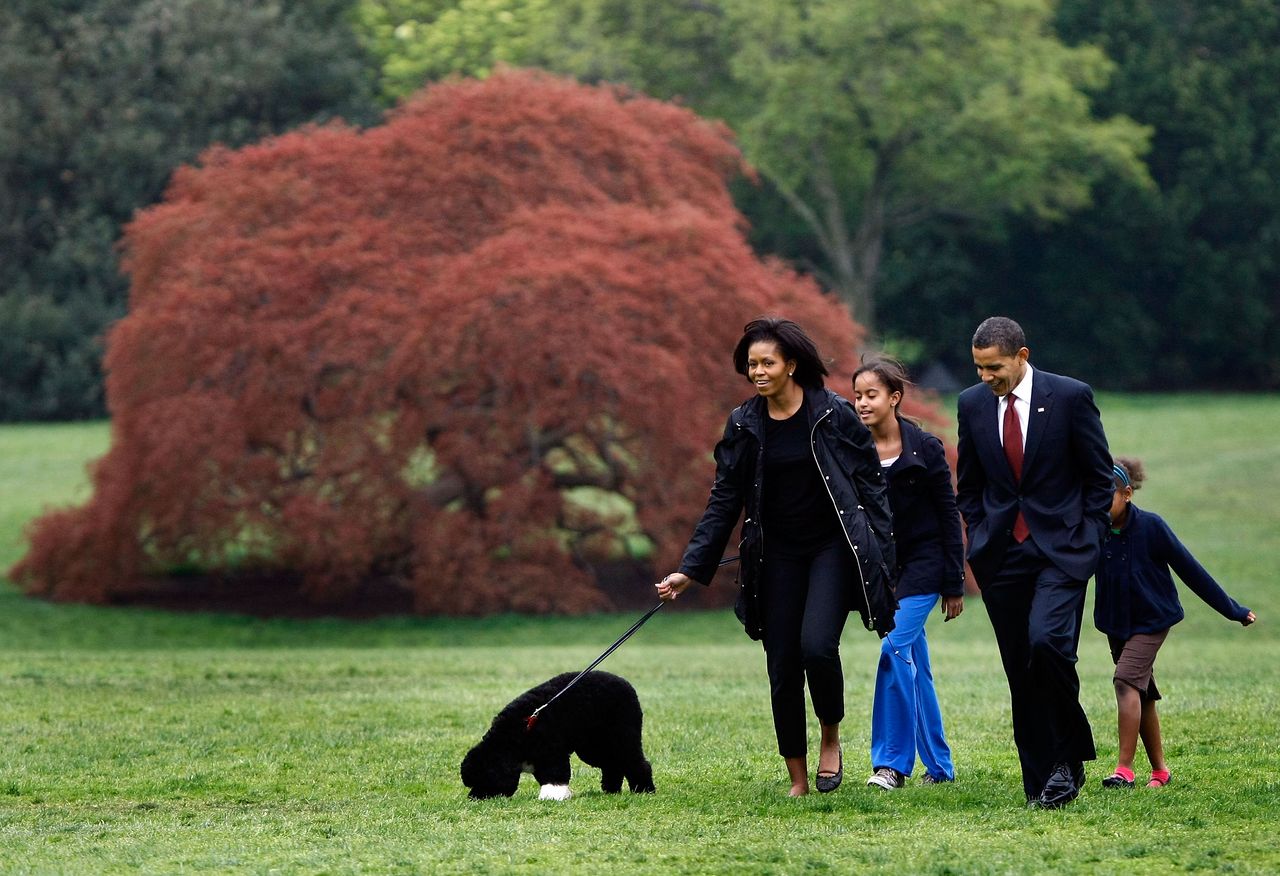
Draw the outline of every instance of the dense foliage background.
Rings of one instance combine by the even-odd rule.
[[[1043,0],[995,0],[906,4],[890,0],[724,0],[695,4],[682,0],[655,0],[641,5],[615,0],[514,0],[445,4],[429,0],[363,0],[362,20],[384,62],[383,88],[394,97],[423,77],[447,72],[485,76],[497,63],[510,62],[556,70],[584,79],[622,80],[655,96],[680,100],[729,124],[777,201],[762,218],[792,217],[815,254],[807,264],[862,324],[874,330],[887,235],[945,217],[983,226],[1007,213],[1054,221],[1089,202],[1092,184],[1108,174],[1142,187],[1150,183],[1141,159],[1150,131],[1121,114],[1104,117],[1091,113],[1088,92],[1104,85],[1113,65],[1096,46],[1066,46],[1052,31],[1052,4]]]
[[[374,119],[372,67],[348,23],[348,4],[342,0],[7,0],[0,8],[0,327],[0,420],[65,419],[103,415],[101,334],[124,313],[127,288],[115,248],[122,226],[136,210],[157,201],[174,169],[214,143],[239,145],[310,122],[341,116],[360,123]]]
[[[711,482],[710,448],[732,406],[753,393],[729,362],[746,314],[785,313],[803,323],[833,360],[833,385],[845,389],[861,336],[847,312],[810,281],[751,252],[725,182],[742,168],[726,129],[669,103],[527,71],[432,86],[376,126],[362,131],[338,124],[305,129],[235,151],[217,147],[177,174],[162,203],[139,214],[127,229],[123,253],[132,281],[129,314],[111,329],[106,360],[114,442],[94,471],[94,493],[87,505],[48,514],[32,530],[32,550],[12,573],[30,592],[61,599],[126,600],[183,574],[258,577],[263,590],[289,590],[301,602],[349,605],[378,583],[405,596],[398,607],[424,612],[579,611],[612,605],[602,568],[634,560],[651,569],[676,563]]]
[[[1059,0],[1055,27],[1064,41],[1099,45],[1117,65],[1109,83],[1094,96],[1100,113],[1122,112],[1152,128],[1151,152],[1145,157],[1155,187],[1142,187],[1112,176],[1095,187],[1093,204],[1054,227],[1018,217],[984,227],[940,222],[900,235],[892,244],[882,309],[886,329],[917,340],[921,348],[960,371],[968,368],[967,352],[956,342],[980,316],[997,311],[1018,313],[1032,337],[1035,357],[1113,389],[1221,388],[1270,391],[1280,387],[1280,67],[1280,4],[1270,0],[1144,2],[1140,0]]]
[[[762,4],[763,0],[563,0],[148,0],[15,0],[0,9],[0,409],[2,420],[78,418],[103,415],[101,333],[124,313],[126,285],[114,246],[132,212],[157,201],[171,172],[213,143],[235,146],[306,123],[341,117],[363,126],[398,97],[451,73],[487,74],[498,63],[533,64],[595,81],[623,82],[730,122],[762,176],[733,184],[757,251],[782,255],[864,310],[854,316],[918,369],[940,362],[962,381],[969,368],[964,341],[977,318],[998,311],[1014,314],[1030,329],[1039,361],[1109,388],[1280,387],[1280,182],[1280,3],[1275,0],[1044,0],[887,4],[877,1]],[[970,34],[983,65],[946,42],[945,34]],[[903,165],[902,138],[938,147]],[[912,118],[941,120],[937,132],[903,125]],[[982,75],[1014,85],[981,92]],[[893,64],[914,58],[906,79]]]
[[[520,585],[530,607],[579,609],[609,598],[590,586],[605,564],[668,556],[706,478],[676,476],[664,505],[660,476],[704,464],[710,416],[733,396],[719,359],[743,320],[772,307],[821,326],[839,376],[864,347],[888,348],[938,384],[968,382],[967,336],[983,315],[1008,312],[1027,326],[1036,361],[1107,389],[1280,388],[1280,0],[946,0],[922,5],[870,0],[295,0],[17,1],[0,12],[0,420],[112,416],[116,437],[89,505],[50,517],[20,573],[34,592],[101,600],[146,574],[287,568],[309,597],[334,598],[379,579],[434,607],[412,570],[548,568],[565,559],[569,597],[553,572]],[[505,64],[544,69],[605,89],[628,113],[662,105],[628,96],[640,92],[688,106],[713,125],[668,106],[631,134],[587,128],[552,105],[531,119],[506,104],[459,98],[448,126],[424,121],[422,101],[382,114],[426,85],[459,74],[482,82]],[[704,409],[667,376],[705,373]],[[498,79],[575,93],[566,81],[499,72]],[[656,384],[685,430],[634,390]],[[514,604],[480,587],[467,611]],[[485,548],[440,553],[463,532]],[[696,350],[672,355],[681,332],[697,334]],[[595,405],[594,420],[554,393]],[[679,137],[715,129],[712,147]],[[632,354],[643,373],[622,378]],[[458,83],[432,93],[472,94]]]

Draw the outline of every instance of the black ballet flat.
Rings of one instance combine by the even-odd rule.
[[[821,793],[828,793],[836,790],[842,782],[843,775],[842,752],[842,748],[838,755],[840,757],[838,769],[833,775],[825,775],[818,773],[815,778],[815,783],[817,791]]]

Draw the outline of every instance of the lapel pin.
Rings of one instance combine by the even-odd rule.
[[[1045,408],[1043,407],[1039,407],[1038,409],[1037,407],[1037,412],[1044,412]]]

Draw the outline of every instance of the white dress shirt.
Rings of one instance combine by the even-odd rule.
[[[1006,409],[1011,395],[1016,396],[1015,408],[1021,428],[1023,447],[1025,451],[1031,408],[1030,401],[1033,383],[1033,369],[1028,362],[1022,380],[1011,392],[1000,398],[997,407],[997,429],[1003,448],[1004,436],[1003,423]]]

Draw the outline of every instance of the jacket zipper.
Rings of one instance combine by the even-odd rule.
[[[762,442],[757,449],[757,459],[754,467],[756,478],[761,482],[755,486],[754,494],[758,496],[762,495],[763,470],[762,459],[763,446]],[[758,564],[762,568],[764,553],[764,538],[762,520],[755,523],[759,537]],[[756,576],[757,584],[751,595],[752,600],[756,603],[756,618],[760,618],[758,602],[760,567],[753,571]],[[740,541],[738,546],[740,556],[746,541],[745,535]],[[752,523],[752,518],[748,515],[744,521],[744,525]],[[763,632],[763,621],[759,621],[758,626],[758,631]],[[745,428],[740,421],[736,426],[741,430]],[[747,430],[749,435],[751,430]]]
[[[811,452],[817,467],[823,479],[823,484],[833,504],[833,508],[837,511],[837,517],[840,521],[842,531],[853,553],[867,610],[867,617],[874,629],[876,621],[871,605],[865,577],[861,569],[861,559],[857,548],[852,542],[842,513],[831,491],[829,484],[829,478],[825,473],[817,456],[815,436],[817,427],[829,416],[833,409],[829,407],[815,422],[811,430],[810,438]]]

